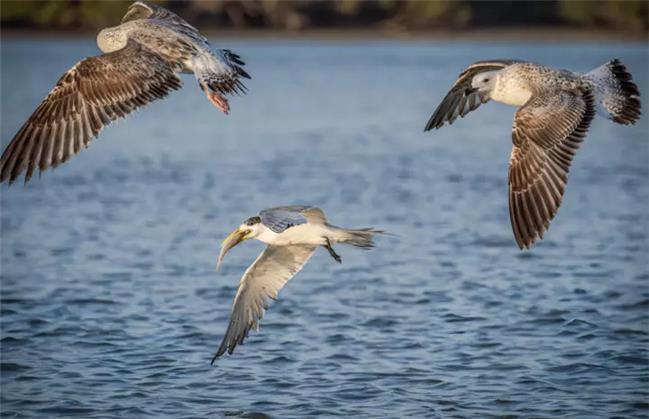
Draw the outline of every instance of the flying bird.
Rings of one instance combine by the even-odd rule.
[[[334,250],[333,245],[339,243],[347,244],[366,249],[374,247],[373,236],[385,232],[371,228],[357,229],[347,229],[334,226],[328,223],[324,213],[321,209],[307,206],[285,206],[263,210],[258,215],[247,219],[223,241],[217,264],[218,270],[226,253],[240,242],[250,239],[256,239],[268,245],[247,270],[241,279],[234,301],[230,321],[222,342],[212,360],[212,363],[227,351],[231,355],[237,345],[243,343],[251,328],[258,330],[259,321],[268,307],[270,299],[276,299],[280,290],[306,263],[318,247],[324,247],[335,261],[340,263],[342,259]]]
[[[29,181],[37,167],[40,172],[64,162],[87,146],[106,125],[182,87],[178,73],[193,73],[209,101],[226,115],[230,109],[225,95],[246,93],[241,78],[251,78],[242,68],[244,64],[238,55],[227,49],[212,51],[206,38],[182,18],[164,8],[138,0],[129,7],[119,26],[102,29],[97,37],[97,44],[103,54],[81,60],[66,72],[17,133],[0,158],[0,182],[12,182],[26,169],[25,182]]]
[[[510,60],[496,60],[476,62],[463,71],[435,111],[425,127],[425,131],[452,123],[492,99],[499,102],[519,107],[514,119],[512,131],[513,147],[509,163],[509,213],[515,239],[521,249],[530,248],[547,230],[561,203],[571,162],[586,134],[596,112],[619,124],[634,124],[641,115],[640,93],[630,74],[619,60],[614,59],[585,74],[556,69],[529,62]]]

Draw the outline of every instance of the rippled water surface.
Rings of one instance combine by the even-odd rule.
[[[585,72],[616,56],[631,69],[645,98],[649,97],[646,44],[509,44],[414,42],[327,43],[323,42],[228,42],[247,62],[249,95],[231,100],[232,112],[227,118],[212,108],[189,75],[183,90],[107,130],[84,153],[27,185],[2,186],[1,405],[3,417],[318,417],[549,418],[648,417],[649,402],[649,118],[630,128],[597,118],[574,164],[564,202],[544,241],[527,253],[517,250],[510,228],[507,206],[507,169],[513,108],[491,102],[449,128],[423,134],[427,118],[460,71],[473,60],[511,56]],[[226,327],[239,276],[264,246],[250,241],[230,253],[220,274],[214,271],[219,242],[242,220],[269,206],[300,203],[322,206],[333,223],[351,227],[379,226],[397,235],[381,238],[371,253],[338,246],[344,264],[339,265],[322,249],[284,290],[246,343],[211,367],[209,361]],[[64,71],[81,57],[96,54],[94,40],[5,38],[2,43],[2,145],[7,142]]]

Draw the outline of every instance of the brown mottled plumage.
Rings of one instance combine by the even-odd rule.
[[[428,121],[425,130],[442,127],[446,123],[452,123],[491,99],[520,107],[515,116],[512,133],[513,147],[510,160],[509,177],[509,212],[515,239],[520,248],[529,248],[542,237],[558,210],[564,193],[571,162],[585,135],[597,111],[619,124],[633,124],[640,116],[639,92],[630,75],[620,60],[613,60],[584,75],[527,62],[512,60],[493,60],[474,63],[463,72]]]
[[[25,182],[29,181],[36,169],[43,171],[64,162],[87,146],[106,125],[182,87],[177,73],[190,72],[195,74],[208,99],[226,114],[230,107],[222,95],[246,92],[239,78],[249,78],[238,55],[226,50],[211,51],[207,40],[194,28],[181,18],[166,9],[143,2],[135,2],[128,10],[119,26],[102,30],[97,39],[98,45],[104,54],[82,60],[66,72],[17,133],[0,157],[0,182],[12,182],[25,170]]]
[[[571,162],[585,135],[594,115],[594,102],[591,92],[578,91],[573,93],[564,92],[548,95],[539,95],[533,98],[516,113],[512,134],[513,147],[510,159],[509,178],[509,198],[510,218],[516,241],[521,247],[528,248],[547,230],[561,203]]]
[[[181,82],[171,65],[136,42],[130,41],[126,47],[117,51],[82,60],[66,73],[38,107],[16,135],[3,154],[0,164],[0,181],[14,180],[26,169],[25,182],[31,178],[36,168],[43,171],[66,161],[90,143],[106,125],[157,99],[164,98],[170,91],[181,88]]]

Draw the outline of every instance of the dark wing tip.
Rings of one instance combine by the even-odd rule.
[[[432,130],[433,128],[438,129],[442,126],[443,126],[443,121],[441,121],[439,117],[437,112],[435,112],[430,118],[426,125],[424,129],[424,133],[425,132]]]
[[[224,337],[218,349],[212,359],[211,364],[212,366],[216,360],[227,352],[230,356],[234,351],[238,345],[243,344],[244,339],[248,336],[248,333],[252,326],[251,324],[239,333],[233,332],[233,325],[232,320],[229,325]]]
[[[235,73],[239,76],[244,78],[251,79],[250,75],[242,68],[246,64],[239,55],[228,49],[221,49],[222,52],[228,64],[233,68]]]
[[[530,250],[536,242],[537,241],[537,237],[535,235],[534,237],[530,237],[524,238],[515,237],[519,250],[523,251]]]
[[[447,113],[449,97],[452,93],[450,91],[435,110],[429,119],[425,127],[424,132],[426,132],[434,128],[437,129],[441,128],[444,124],[446,115]]]
[[[10,143],[6,147],[0,160],[0,183],[6,182],[10,186],[25,170],[27,165],[26,162],[30,160],[31,147],[29,135],[31,133],[27,122]],[[31,174],[27,174],[30,175],[25,177],[25,184],[31,178]]]
[[[13,182],[10,178],[9,174],[9,170],[7,170],[5,162],[1,162],[0,165],[0,183],[4,183],[7,182],[10,186]]]
[[[217,358],[218,358],[223,355],[226,351],[227,347],[227,335],[223,340],[221,344],[213,357],[211,361],[211,365],[213,365]],[[231,353],[231,351],[228,352]]]
[[[434,128],[439,130],[446,122],[450,125],[459,117],[463,117],[472,110],[476,109],[481,102],[480,100],[476,101],[469,93],[467,89],[452,88],[447,94],[436,109],[425,127],[424,131],[428,131]]]
[[[244,69],[240,67],[236,67],[238,75],[241,77],[248,79],[251,79],[251,77]]]
[[[543,228],[538,226],[535,219],[531,216],[527,207],[522,201],[529,198],[518,194],[514,195],[510,194],[510,220],[515,240],[520,250],[527,250],[532,247],[539,237],[542,237],[543,232]]]

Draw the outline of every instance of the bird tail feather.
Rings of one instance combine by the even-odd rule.
[[[641,109],[640,94],[637,86],[632,80],[632,76],[620,60],[614,59],[585,74],[584,78],[594,85],[594,90],[596,98],[598,104],[597,108],[599,113],[617,123],[626,125],[635,123],[639,118],[641,114]]]
[[[334,227],[336,237],[335,238],[337,242],[348,244],[365,249],[373,248],[375,244],[372,237],[376,234],[387,234],[383,231],[372,228],[350,229],[346,229]]]

